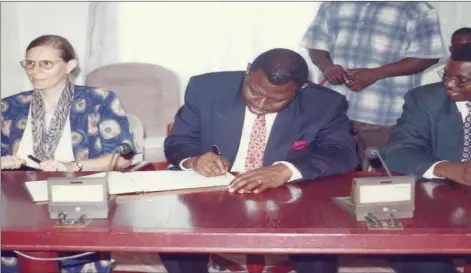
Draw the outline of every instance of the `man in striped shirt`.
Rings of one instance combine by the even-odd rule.
[[[310,58],[323,74],[328,82],[326,86],[346,96],[349,103],[348,116],[352,121],[357,140],[359,155],[363,168],[368,167],[368,160],[364,158],[364,148],[371,146],[381,148],[385,146],[391,131],[391,127],[402,114],[403,97],[407,91],[421,84],[421,73],[447,54],[442,40],[437,11],[427,2],[326,2],[321,5],[314,21],[309,27],[303,39],[303,44],[309,51]]]

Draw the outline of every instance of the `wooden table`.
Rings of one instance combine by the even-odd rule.
[[[299,183],[267,191],[258,195],[246,194],[232,194],[220,188],[121,196],[117,197],[117,205],[107,220],[93,220],[84,228],[57,227],[54,220],[48,218],[47,204],[33,204],[22,186],[24,181],[44,179],[49,176],[62,176],[62,173],[2,172],[2,217],[1,244],[3,250],[42,251],[168,252],[259,253],[397,254],[471,254],[471,189],[454,185],[443,185],[435,188],[433,198],[427,195],[421,186],[417,186],[415,215],[413,219],[402,220],[404,231],[370,231],[364,222],[357,222],[333,204],[330,197],[350,195],[352,177],[379,175],[370,173],[356,173],[326,178],[316,181]]]

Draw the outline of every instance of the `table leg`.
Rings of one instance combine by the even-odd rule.
[[[26,258],[18,255],[18,259],[19,269],[20,273],[42,272],[43,273],[55,273],[60,272],[59,266],[57,261],[39,261]],[[55,252],[28,252],[22,251],[24,254],[35,257],[42,258],[55,258],[59,255]]]

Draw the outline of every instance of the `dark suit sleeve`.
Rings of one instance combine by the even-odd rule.
[[[393,128],[392,133],[387,146],[382,150],[382,154],[386,162],[391,170],[400,173],[408,175],[422,176],[435,162],[440,160],[432,154],[431,130],[430,117],[429,119],[424,104],[420,105],[420,101],[414,92],[408,92],[405,96],[405,101],[402,116],[398,119],[397,123]]]
[[[305,180],[315,179],[320,177],[338,174],[348,172],[354,170],[358,165],[358,159],[356,151],[356,144],[351,132],[351,122],[347,116],[346,112],[348,105],[346,98],[342,96],[334,111],[331,112],[331,116],[318,133],[315,138],[307,148],[299,151],[291,151],[288,155],[287,161],[293,164],[302,174]]]
[[[178,166],[183,159],[201,155],[200,136],[200,110],[197,95],[198,88],[194,78],[191,78],[186,88],[184,105],[179,110],[176,115],[172,129],[169,135],[165,140],[164,145],[165,155],[171,164]]]

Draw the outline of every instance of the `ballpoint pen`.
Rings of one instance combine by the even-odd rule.
[[[217,145],[212,145],[213,152],[217,155],[222,157],[222,156]],[[226,164],[225,166],[224,159],[222,162],[225,170],[226,168],[227,170]],[[224,175],[226,176],[227,171]]]
[[[42,163],[40,162],[42,161],[32,155],[28,155],[27,157],[38,164]]]

